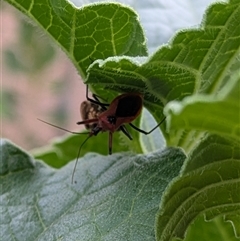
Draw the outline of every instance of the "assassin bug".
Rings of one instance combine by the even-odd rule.
[[[109,154],[112,154],[112,136],[115,131],[120,130],[131,140],[132,140],[130,133],[126,130],[125,124],[129,124],[133,128],[138,131],[146,135],[150,134],[152,132],[161,125],[165,118],[152,129],[148,132],[139,128],[130,123],[134,120],[140,115],[143,105],[143,96],[138,93],[128,93],[122,94],[118,96],[109,104],[105,104],[100,102],[97,96],[93,93],[93,99],[89,98],[88,93],[88,87],[87,85],[86,95],[86,99],[93,105],[97,105],[101,107],[98,111],[95,111],[95,116],[92,118],[88,118],[84,117],[84,111],[85,107],[83,105],[87,104],[83,102],[81,106],[81,113],[84,120],[76,123],[79,125],[84,124],[87,128],[91,124],[95,125],[90,129],[89,136],[87,139],[94,135],[96,136],[100,131],[104,132],[105,131],[109,131]],[[97,108],[92,106],[93,108]],[[85,113],[90,114],[86,112],[86,110]]]
[[[76,122],[79,125],[84,124],[87,129],[89,129],[89,133],[81,133],[73,132],[41,120],[39,120],[43,122],[55,127],[66,131],[75,134],[90,134],[81,145],[79,149],[72,176],[72,182],[73,184],[73,179],[81,149],[82,147],[90,137],[98,135],[99,132],[109,131],[109,154],[112,155],[112,137],[114,132],[119,130],[123,132],[131,141],[132,137],[125,127],[125,124],[129,124],[132,128],[146,135],[150,134],[162,124],[165,118],[153,128],[149,131],[142,130],[131,123],[134,120],[139,116],[142,110],[143,104],[143,96],[138,93],[128,93],[122,94],[118,96],[109,104],[102,103],[99,99],[97,95],[93,94],[93,99],[88,96],[88,86],[87,84],[86,93],[86,97],[87,101],[85,101],[81,104],[80,111],[83,121]]]

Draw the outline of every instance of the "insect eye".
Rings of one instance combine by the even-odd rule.
[[[116,124],[116,117],[114,116],[108,116],[107,118],[109,123],[112,124]]]

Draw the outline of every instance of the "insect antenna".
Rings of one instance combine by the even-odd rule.
[[[74,169],[73,168],[71,183],[73,184],[74,175],[76,170],[77,165],[79,158],[82,147],[92,135],[89,135],[83,142],[80,146],[78,150],[77,158],[75,162]]]
[[[44,123],[54,127],[60,129],[69,133],[76,134],[89,134],[89,132],[82,133],[78,132],[74,132],[66,129],[53,124],[45,121],[38,118],[37,117],[38,120]]]
[[[87,141],[93,134],[97,134],[100,130],[101,129],[98,129],[94,132],[96,133],[90,132],[82,133],[70,131],[66,129],[53,124],[46,121],[42,120],[38,118],[36,118],[40,121],[44,123],[54,127],[70,133],[75,134],[87,134],[89,135],[81,144],[78,150],[77,158],[76,160],[72,174],[71,184],[72,183],[73,185],[73,180],[76,169],[80,154],[81,150],[83,146]],[[77,122],[77,124],[83,124],[95,122],[99,119],[91,119],[89,120],[84,121],[80,122]]]

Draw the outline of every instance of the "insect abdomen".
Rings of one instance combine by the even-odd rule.
[[[122,118],[123,117],[133,117],[133,116],[137,117],[141,111],[143,103],[142,103],[143,101],[141,96],[137,94],[126,94],[126,95],[119,99],[116,111],[116,117]]]

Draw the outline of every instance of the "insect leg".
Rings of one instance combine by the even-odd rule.
[[[113,154],[112,153],[112,137],[113,133],[111,132],[109,132],[109,155]]]
[[[120,129],[130,140],[134,140],[133,139],[131,135],[128,131],[124,125],[123,124],[120,128]]]
[[[107,104],[101,103],[95,94],[93,94],[93,98],[95,99],[91,99],[88,95],[88,85],[86,85],[86,99],[92,103],[99,105],[104,109],[107,109],[105,107],[109,106],[109,104]]]
[[[100,98],[104,100],[105,101],[107,100],[105,100],[101,97],[95,94],[92,94],[93,98],[97,101],[100,102],[101,104],[108,105],[109,107],[110,104],[105,103],[101,103],[101,102],[99,99]]]
[[[128,124],[134,129],[146,135],[150,134],[152,132],[156,129],[165,121],[166,117],[164,117],[159,124],[157,124],[154,128],[149,131],[148,132],[137,127],[131,123]]]
[[[107,106],[109,106],[109,104],[105,104],[100,102],[99,98],[100,97],[95,94],[92,94],[93,98],[100,103],[97,104],[100,105],[103,111],[104,109],[104,111],[107,110]]]
[[[94,118],[96,119],[89,119],[82,121],[77,122],[76,124],[79,125],[83,124],[96,123],[98,122],[98,118]]]

